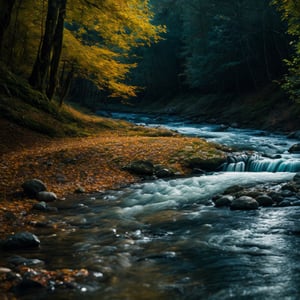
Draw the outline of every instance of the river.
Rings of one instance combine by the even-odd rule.
[[[20,295],[21,299],[170,299],[300,299],[300,206],[260,208],[254,211],[232,211],[226,208],[216,209],[211,202],[212,196],[235,184],[250,185],[269,183],[270,189],[277,190],[280,182],[292,179],[295,173],[300,171],[299,155],[287,153],[288,147],[297,142],[278,134],[271,134],[263,131],[229,128],[225,130],[217,125],[201,124],[188,124],[182,121],[166,119],[154,121],[146,116],[126,115],[119,114],[114,117],[125,117],[140,124],[151,126],[164,126],[185,134],[204,137],[209,140],[233,147],[238,151],[246,151],[247,159],[238,159],[223,166],[223,172],[193,177],[168,180],[160,180],[136,184],[124,189],[91,196],[82,196],[79,202],[70,199],[60,203],[58,212],[48,213],[46,217],[54,223],[69,225],[54,233],[49,229],[36,229],[42,244],[41,248],[29,251],[19,251],[18,255],[45,260],[47,269],[70,268],[84,268],[90,271],[90,276],[75,289],[36,290]],[[267,162],[269,167],[277,160],[283,160],[278,165],[285,163],[284,172],[267,172],[263,166],[260,172],[247,171],[249,160],[254,154],[255,160]]]

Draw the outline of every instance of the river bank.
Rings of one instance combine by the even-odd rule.
[[[74,195],[75,192],[88,193],[102,192],[107,190],[116,189],[141,180],[144,177],[123,168],[135,161],[150,161],[154,164],[170,170],[178,175],[183,176],[191,173],[192,169],[189,164],[189,160],[197,158],[202,159],[220,158],[224,159],[226,155],[223,148],[197,138],[184,137],[174,132],[161,129],[149,129],[142,127],[136,127],[130,131],[114,130],[107,130],[93,136],[82,138],[51,138],[36,133],[12,123],[2,120],[0,134],[3,145],[1,149],[0,172],[1,179],[0,188],[0,220],[2,224],[0,232],[1,237],[13,231],[18,230],[18,226],[28,223],[28,214],[36,200],[24,197],[21,185],[27,180],[36,178],[42,180],[47,186],[48,190],[55,193],[59,199]],[[8,219],[4,217],[10,213],[15,214],[15,218]],[[26,216],[24,220],[24,210]]]
[[[175,116],[197,123],[207,122],[212,123],[229,125],[234,124],[241,128],[253,128],[286,133],[290,133],[300,129],[300,105],[290,100],[277,84],[270,84],[256,91],[238,94],[214,93],[208,94],[196,92],[183,92],[173,97],[160,99],[131,99],[129,104],[124,104],[113,100],[104,104],[99,104],[97,109],[100,111],[120,111],[136,113],[152,113],[158,116],[169,114]]]

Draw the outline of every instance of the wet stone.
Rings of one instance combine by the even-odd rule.
[[[152,162],[145,160],[136,160],[138,161],[134,161],[128,165],[123,168],[123,169],[138,175],[153,175],[154,171],[154,166]]]
[[[226,194],[233,194],[241,191],[244,190],[244,187],[237,185],[233,185],[235,186],[232,186],[226,189],[223,194],[225,195]]]
[[[274,203],[273,199],[269,196],[264,194],[265,195],[261,195],[256,198],[256,201],[260,204],[258,205],[266,207],[268,206],[272,206]]]
[[[230,195],[226,195],[222,196],[220,198],[216,199],[213,201],[216,207],[229,207],[234,199],[234,197]]]
[[[39,192],[46,191],[47,189],[46,185],[40,180],[38,179],[33,179],[27,181],[22,184],[22,187],[25,194],[26,195],[30,197],[36,197]]]
[[[278,207],[286,207],[291,206],[291,202],[285,199],[284,200],[279,203],[278,202]]]
[[[233,210],[254,210],[258,209],[259,205],[257,201],[253,198],[246,196],[242,196],[232,201],[230,208]]]
[[[300,183],[300,173],[298,173],[294,176],[293,181],[295,182]]]
[[[44,262],[38,259],[29,259],[16,255],[14,256],[13,256],[8,259],[8,263],[12,264],[10,265],[19,266],[21,265],[33,267],[34,266],[43,266],[44,264]]]
[[[4,241],[2,245],[4,249],[12,249],[12,250],[16,249],[31,248],[35,248],[39,246],[40,242],[37,236],[29,232],[20,232],[10,236],[7,240]]]
[[[37,195],[38,200],[41,201],[48,202],[52,202],[57,200],[57,198],[56,194],[52,192],[42,191],[43,192],[39,192]]]

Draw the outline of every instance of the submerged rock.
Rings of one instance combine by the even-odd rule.
[[[40,243],[40,241],[37,236],[29,232],[20,232],[15,234],[8,237],[8,239],[3,242],[2,247],[5,249],[10,249],[14,250],[17,249],[30,248],[34,248],[39,247]]]
[[[242,196],[232,201],[230,208],[233,210],[253,210],[258,209],[259,205],[257,201],[254,198],[246,196]]]
[[[47,189],[46,185],[40,180],[38,179],[31,179],[33,180],[28,180],[22,184],[22,187],[25,194],[30,197],[37,197],[38,193],[44,191],[48,190]]]

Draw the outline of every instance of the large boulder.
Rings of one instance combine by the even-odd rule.
[[[246,196],[242,196],[232,201],[230,208],[233,210],[253,210],[258,209],[259,205],[259,204],[254,198]]]
[[[2,247],[5,249],[17,250],[19,249],[30,248],[34,248],[39,247],[40,243],[40,241],[37,236],[29,232],[20,232],[10,236],[2,243]]]
[[[152,162],[147,160],[138,160],[132,162],[128,165],[123,168],[123,169],[138,175],[146,175],[150,176],[154,174],[154,166]]]
[[[37,197],[37,195],[39,192],[46,191],[47,189],[46,185],[40,180],[38,179],[32,179],[24,182],[22,185],[23,190],[26,195],[30,197]]]
[[[300,143],[296,143],[298,144],[295,144],[289,148],[291,149],[288,150],[288,152],[293,153],[300,153]]]
[[[201,157],[193,157],[189,159],[188,158],[187,165],[192,169],[199,169],[203,170],[207,172],[215,171],[219,170],[223,163],[224,164],[227,160],[227,158],[223,157],[219,157],[204,159]]]

